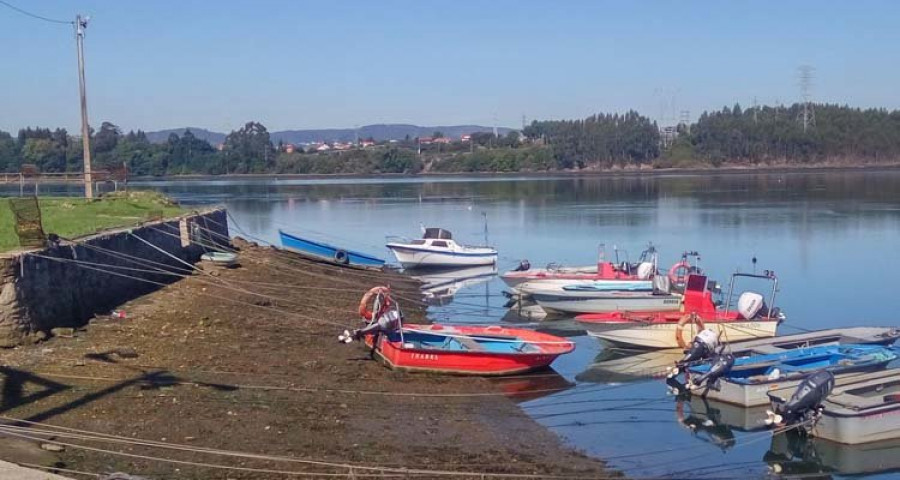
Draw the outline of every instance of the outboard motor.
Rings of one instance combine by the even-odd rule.
[[[769,313],[765,304],[764,298],[761,294],[754,292],[745,292],[740,295],[737,304],[737,308],[740,315],[745,319],[750,320],[759,316],[765,316]]]
[[[734,364],[735,360],[733,354],[729,353],[721,354],[714,357],[709,370],[705,373],[695,378],[691,379],[692,388],[697,388],[704,385],[708,388],[719,391],[719,379],[723,376],[729,373]]]
[[[770,398],[773,403],[774,411],[767,411],[767,418],[765,424],[770,425],[792,425],[805,422],[812,422],[820,416],[823,409],[821,405],[834,388],[835,378],[831,371],[823,370],[808,377],[801,382],[797,389],[788,401],[770,394]]]
[[[638,279],[645,280],[649,279],[654,272],[654,267],[653,263],[649,262],[641,262],[637,267],[637,275]]]
[[[676,367],[680,368],[709,358],[716,353],[716,349],[719,344],[719,338],[717,333],[710,329],[704,329],[695,336],[688,350],[683,358],[676,363]]]
[[[525,271],[530,270],[531,266],[529,261],[526,259],[520,261],[519,265],[513,270],[516,271]]]

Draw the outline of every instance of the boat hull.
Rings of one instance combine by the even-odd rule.
[[[597,266],[586,266],[584,267],[575,267],[555,269],[537,269],[522,271],[512,271],[504,273],[501,278],[508,287],[515,289],[521,284],[532,281],[554,279],[564,279],[577,281],[598,279]]]
[[[391,369],[414,372],[425,372],[458,375],[495,376],[517,374],[548,367],[560,355],[571,352],[574,348],[574,343],[558,337],[529,330],[494,327],[453,327],[441,325],[423,325],[410,329],[404,327],[405,332],[423,332],[434,335],[438,335],[504,338],[529,342],[536,346],[532,352],[496,352],[472,350],[466,351],[453,351],[436,348],[407,347],[399,341],[391,340],[388,336],[382,335],[376,340],[371,337],[366,338],[367,345],[373,346],[376,358]]]
[[[707,398],[746,407],[770,404],[769,392],[777,390],[782,397],[789,398],[805,378],[817,370],[810,370],[803,375],[794,377],[790,379],[766,380],[750,383],[735,382],[726,378],[721,379],[718,390],[707,388],[695,390],[693,394],[698,394]],[[835,374],[837,388],[855,381],[860,373],[872,372],[884,369],[896,356],[882,361],[873,361],[850,366],[834,366],[826,368]]]
[[[460,252],[431,250],[418,248],[413,248],[395,244],[388,244],[387,248],[391,250],[400,264],[405,268],[438,267],[452,267],[486,265],[496,264],[497,258],[497,251],[473,252]]]
[[[306,239],[292,235],[282,231],[279,231],[280,240],[284,248],[305,256],[337,264],[341,264],[372,268],[381,268],[386,264],[384,260],[358,252],[339,248],[331,245]]]
[[[679,347],[676,336],[677,322],[653,323],[643,323],[629,322],[617,323],[609,322],[605,323],[579,322],[584,327],[589,335],[614,345],[635,348],[660,349],[675,348]],[[716,331],[723,341],[732,342],[750,340],[775,336],[778,324],[778,320],[761,320],[759,321],[745,321],[705,322],[706,328]],[[699,331],[698,327],[692,323],[688,323],[683,328],[682,338],[689,343]]]
[[[676,295],[655,295],[646,293],[622,292],[604,292],[600,294],[570,294],[566,295],[537,293],[532,293],[531,298],[547,311],[578,314],[585,313],[604,313],[620,311],[641,312],[676,311],[681,308],[681,297]]]

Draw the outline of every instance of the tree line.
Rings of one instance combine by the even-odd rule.
[[[372,148],[325,152],[295,150],[291,153],[273,143],[265,126],[253,121],[230,133],[218,149],[188,131],[170,135],[165,143],[150,143],[142,130],[123,133],[116,125],[106,122],[90,134],[94,169],[115,169],[126,166],[131,175],[238,174],[265,173],[318,174],[359,174],[439,172],[498,172],[571,170],[653,166],[657,168],[718,166],[729,164],[782,164],[896,162],[900,157],[900,112],[824,104],[813,105],[806,129],[800,120],[805,107],[801,104],[743,109],[738,105],[704,113],[691,125],[678,125],[675,138],[663,138],[656,123],[634,111],[618,114],[598,114],[579,120],[534,121],[521,131],[498,137],[486,132],[473,134],[467,143],[421,145],[417,140],[408,138]],[[24,164],[33,164],[42,172],[79,172],[82,168],[82,140],[63,129],[28,128],[14,135],[0,130],[0,172],[19,172]]]

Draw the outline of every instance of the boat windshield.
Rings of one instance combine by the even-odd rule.
[[[441,228],[426,228],[423,237],[425,239],[452,239],[452,234],[448,231]]]
[[[425,244],[425,240],[423,239],[415,239],[410,241],[410,244],[417,245],[423,245]]]

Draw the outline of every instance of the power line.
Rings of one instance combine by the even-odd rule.
[[[27,16],[40,20],[52,23],[71,25],[75,23],[72,21],[67,21],[54,19],[35,14],[15,6],[9,3],[4,0],[0,0],[0,4]]]

